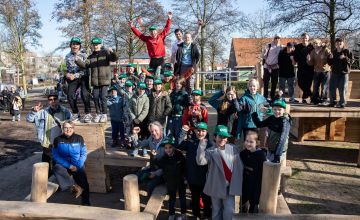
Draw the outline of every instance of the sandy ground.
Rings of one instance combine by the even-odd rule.
[[[293,176],[289,179],[285,196],[292,213],[314,213],[355,214],[360,215],[360,169],[356,167],[359,144],[324,142],[307,142],[301,143],[291,142],[288,153],[288,163],[293,169]],[[36,142],[34,125],[25,122],[23,113],[21,122],[11,122],[8,113],[0,113],[0,178],[0,200],[22,200],[30,192],[32,164],[41,160],[40,154],[35,153],[41,151],[40,145]],[[91,193],[91,201],[93,206],[104,207],[118,209],[123,209],[122,178],[125,174],[135,173],[138,169],[119,167],[111,167],[110,174],[113,190],[107,194]],[[68,192],[58,192],[50,198],[49,202],[59,203],[80,204],[80,200],[72,199]],[[216,122],[216,116],[214,110],[210,108],[209,121],[211,128]],[[159,219],[165,219],[167,215],[166,210],[167,204],[165,200]],[[36,93],[30,102],[33,104],[39,101],[46,103],[46,99],[38,98]],[[147,203],[147,196],[141,196],[142,208]],[[107,129],[106,136],[109,144],[110,129]],[[188,209],[190,210],[190,202],[188,193]],[[192,211],[187,211],[190,217]]]

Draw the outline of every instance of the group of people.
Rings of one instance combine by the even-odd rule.
[[[271,85],[270,99],[274,99],[278,81],[280,89],[285,96],[285,87],[287,83],[290,103],[298,103],[299,101],[295,99],[294,92],[295,82],[296,78],[299,86],[302,91],[302,103],[307,104],[309,102],[316,105],[344,108],[346,105],[346,94],[351,66],[353,62],[353,54],[345,47],[343,38],[336,38],[336,47],[332,52],[321,39],[315,39],[310,43],[308,33],[301,34],[301,43],[295,45],[293,42],[288,42],[285,48],[280,43],[281,39],[281,35],[275,35],[274,40],[266,46],[263,56],[264,72],[264,96],[268,98],[269,81]],[[339,94],[339,99],[337,102],[336,95],[337,89]],[[297,73],[296,75],[294,66],[297,64]]]
[[[12,117],[13,122],[22,120],[21,119],[21,111],[24,110],[25,106],[25,102],[27,97],[27,92],[23,87],[19,87],[18,89],[14,86],[10,86],[10,91],[6,86],[1,92],[1,96],[0,103],[1,107],[5,112],[9,112]]]
[[[281,163],[287,150],[287,145],[291,121],[291,117],[286,112],[286,104],[282,97],[274,97],[270,102],[258,92],[259,84],[256,79],[250,79],[245,93],[240,96],[234,87],[225,87],[210,98],[209,103],[217,112],[217,122],[213,133],[208,129],[208,108],[202,101],[202,91],[193,88],[192,75],[196,69],[199,53],[190,33],[185,33],[185,39],[182,43],[182,30],[176,29],[175,34],[178,39],[176,53],[172,58],[174,63],[165,63],[164,58],[165,54],[164,39],[170,29],[172,14],[168,12],[168,19],[164,30],[158,34],[156,26],[149,26],[150,35],[145,35],[139,31],[130,23],[133,33],[146,43],[150,57],[150,68],[138,73],[133,63],[128,63],[127,72],[113,77],[108,63],[117,59],[117,54],[110,49],[106,50],[102,49],[102,41],[99,37],[92,39],[92,54],[87,57],[81,51],[81,38],[73,37],[70,42],[71,51],[66,57],[67,70],[66,79],[69,85],[68,95],[71,111],[59,104],[58,94],[48,94],[49,106],[44,108],[39,104],[33,107],[31,112],[27,116],[27,121],[35,123],[38,139],[43,149],[42,160],[50,164],[50,172],[54,174],[58,181],[62,190],[70,189],[75,197],[82,196],[82,205],[90,205],[89,188],[84,167],[86,159],[86,140],[75,133],[75,121],[81,119],[74,92],[81,86],[81,93],[85,106],[84,122],[91,122],[89,86],[93,87],[93,94],[96,110],[95,122],[106,122],[108,108],[111,122],[113,146],[128,147],[132,156],[150,156],[150,165],[140,170],[137,174],[140,183],[145,185],[150,194],[157,185],[165,183],[169,196],[169,219],[175,219],[175,205],[177,192],[179,194],[181,213],[180,219],[186,218],[185,190],[188,184],[190,190],[193,215],[198,218],[231,219],[235,209],[235,196],[242,195],[241,204],[243,212],[257,213],[261,189],[262,163],[267,160],[275,163]],[[260,143],[259,129],[264,127],[264,143]],[[237,146],[239,141],[243,142],[242,147]],[[203,22],[199,21],[199,30]],[[204,213],[200,213],[202,205]]]

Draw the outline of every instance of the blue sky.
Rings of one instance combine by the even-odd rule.
[[[41,36],[42,34],[42,38],[40,41],[43,47],[33,48],[30,49],[40,54],[52,51],[59,46],[59,43],[67,39],[63,38],[61,33],[56,29],[59,25],[56,21],[51,19],[51,14],[56,0],[37,0],[37,7],[39,11],[43,25],[40,31]],[[247,13],[251,13],[265,7],[266,4],[264,0],[238,0],[240,9],[247,14]],[[166,10],[171,10],[171,1],[167,0],[159,0],[164,6]],[[234,33],[232,37],[241,35],[238,33]],[[58,53],[64,55],[65,51]]]

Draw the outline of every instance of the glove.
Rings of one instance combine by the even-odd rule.
[[[275,163],[280,163],[280,156],[278,155],[274,155],[274,159],[270,162]]]

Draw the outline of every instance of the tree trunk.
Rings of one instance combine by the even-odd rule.
[[[83,23],[84,41],[84,47],[88,55],[91,51],[90,44],[91,46],[91,41],[90,20],[90,11],[89,6],[87,0],[83,0],[83,6],[84,12]]]
[[[133,35],[132,30],[129,30],[129,34],[128,36],[129,40],[128,43],[129,41],[128,48],[128,56],[129,62],[133,62],[134,48]],[[130,3],[130,9],[129,16],[129,20],[133,20],[134,11],[133,6],[133,0],[131,0]]]
[[[336,5],[335,0],[330,0],[329,7],[329,32],[331,48],[332,52],[335,48],[335,41],[336,35],[335,31],[336,27],[335,20],[335,9]]]
[[[26,91],[27,89],[26,76],[25,71],[25,67],[24,60],[22,57],[21,61],[22,77],[22,85],[24,90]]]

